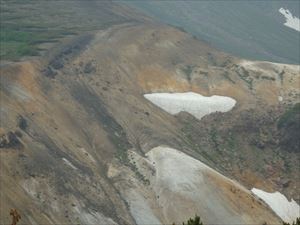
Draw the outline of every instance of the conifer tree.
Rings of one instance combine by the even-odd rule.
[[[195,215],[195,218],[194,219],[190,218],[187,222],[186,224],[183,222],[183,225],[199,225],[203,225],[203,224],[199,216]]]

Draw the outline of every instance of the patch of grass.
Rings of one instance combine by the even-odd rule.
[[[235,135],[233,135],[230,133],[229,133],[227,141],[227,146],[229,150],[234,151],[234,149],[236,148],[237,142],[236,144],[236,140],[234,136]]]
[[[70,35],[79,34],[88,31],[93,31],[103,29],[116,24],[133,21],[115,13],[114,14],[113,4],[102,1],[43,1],[29,0],[15,1],[0,1],[1,10],[0,17],[0,26],[1,30],[0,35],[0,56],[2,60],[11,60],[16,61],[25,56],[30,56],[37,55],[41,49],[38,48],[41,43],[50,43],[58,41],[61,38]]]
[[[17,27],[11,26],[7,26],[3,28],[1,26],[0,39],[0,53],[1,59],[12,60],[17,60],[24,56],[35,56],[39,55],[40,49],[38,44],[47,43],[51,43],[58,42],[59,38],[61,38],[67,35],[75,34],[75,32],[60,30],[53,30],[49,31],[37,30],[33,31],[27,30],[21,30]]]
[[[201,154],[205,159],[213,163],[214,164],[216,164],[217,163],[216,158],[211,155],[205,151],[202,151]]]
[[[193,70],[195,66],[191,65],[186,65],[186,66],[182,68],[182,71],[185,73],[188,80],[190,82],[192,77],[191,77]]]
[[[145,176],[139,172],[139,171],[135,164],[130,162],[129,166],[131,169],[131,170],[135,172],[136,177],[146,185],[150,185],[150,183],[149,179],[145,178]]]
[[[193,137],[193,135],[195,132],[192,122],[186,122],[184,125],[184,126],[181,131],[182,131],[183,135],[183,139],[186,144],[192,149],[198,151],[200,150],[200,148],[196,143],[196,142]]]
[[[225,71],[223,74],[224,77],[232,83],[234,84],[237,83],[233,80],[232,79],[229,74],[228,71]]]
[[[245,82],[251,91],[253,88],[253,80],[250,76],[248,71],[243,67],[238,67],[238,70],[237,68],[236,72],[241,79]]]
[[[209,134],[210,136],[211,142],[212,140],[213,145],[216,150],[220,150],[219,149],[218,137],[217,130],[214,128],[213,127]]]
[[[280,77],[281,84],[283,84],[283,81],[285,72],[283,69],[279,74],[279,79]]]
[[[267,76],[261,76],[261,78],[266,80],[275,81],[275,78]]]
[[[293,107],[287,110],[279,119],[277,125],[278,128],[281,128],[286,125],[294,122],[296,117],[300,115],[300,103],[296,103]]]
[[[0,59],[13,60],[15,60],[25,55],[32,55],[30,56],[36,55],[38,54],[37,50],[33,47],[24,43],[14,42],[5,42],[1,41],[0,44],[0,48],[1,50],[0,55]]]

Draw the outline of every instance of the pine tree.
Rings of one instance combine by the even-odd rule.
[[[199,225],[203,225],[203,224],[199,216],[195,215],[195,218],[194,219],[190,218],[187,222],[187,224],[185,224],[183,221],[183,225]]]
[[[296,218],[296,222],[295,220],[292,224],[284,222],[283,221],[283,225],[300,225],[300,217]]]

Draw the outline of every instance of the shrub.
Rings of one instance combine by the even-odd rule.
[[[283,225],[300,225],[300,217],[296,218],[296,219],[292,224],[284,222],[283,221]]]
[[[191,218],[189,219],[186,224],[183,222],[183,225],[203,225],[203,223],[201,221],[200,217],[196,215],[195,216],[194,220],[193,218]]]

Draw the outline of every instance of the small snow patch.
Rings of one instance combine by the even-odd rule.
[[[293,16],[291,12],[288,9],[280,8],[279,11],[281,14],[285,16],[286,20],[286,23],[285,21],[284,25],[293,29],[300,32],[300,22],[299,18]]]
[[[153,103],[167,112],[173,115],[183,111],[187,112],[191,114],[200,120],[204,116],[216,112],[226,112],[231,110],[236,104],[236,100],[232,98],[224,96],[220,96],[214,95],[210,97],[206,97],[196,93],[190,92],[184,93],[159,93],[145,94],[144,97]]]
[[[32,99],[32,96],[21,86],[17,84],[10,84],[12,85],[8,85],[8,89],[11,94],[19,100],[22,101],[28,101]]]
[[[259,189],[253,188],[251,191],[269,205],[272,210],[284,221],[290,223],[291,223],[296,220],[297,217],[300,217],[300,208],[299,206],[293,199],[290,201],[282,194],[279,192],[270,193],[263,191]]]
[[[76,170],[77,168],[68,160],[66,158],[62,158],[62,159],[66,165],[70,166],[72,169]]]

